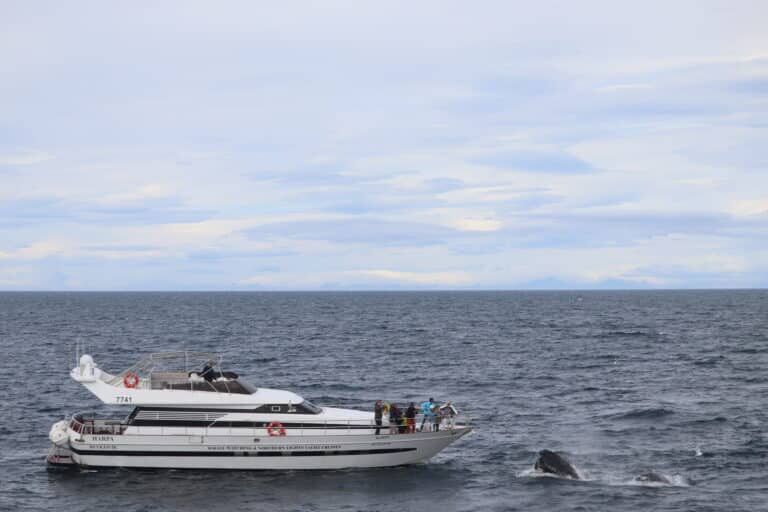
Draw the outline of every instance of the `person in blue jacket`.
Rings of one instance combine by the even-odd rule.
[[[420,407],[423,415],[421,426],[419,430],[422,431],[424,430],[424,426],[428,419],[430,420],[429,422],[430,426],[432,423],[431,418],[434,414],[432,408],[434,404],[434,399],[429,397],[429,400],[422,403]]]

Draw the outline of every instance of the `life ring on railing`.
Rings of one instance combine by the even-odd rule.
[[[136,388],[139,383],[139,376],[132,372],[129,372],[124,376],[123,383],[126,388]]]
[[[283,425],[283,424],[277,421],[271,421],[267,426],[267,433],[271,436],[286,436],[286,430]]]

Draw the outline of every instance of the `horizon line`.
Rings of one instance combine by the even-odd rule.
[[[421,293],[425,292],[438,293],[445,293],[502,292],[615,292],[619,291],[632,292],[694,291],[768,291],[768,287],[726,287],[722,288],[702,287],[687,287],[685,288],[495,288],[473,289],[462,288],[450,289],[445,288],[403,289],[393,289],[389,288],[379,289],[260,289],[256,290],[228,289],[135,289],[79,289],[75,290],[59,289],[24,290],[12,289],[0,289],[0,293]]]

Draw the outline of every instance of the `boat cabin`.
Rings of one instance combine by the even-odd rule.
[[[82,384],[104,402],[110,404],[200,406],[206,405],[229,406],[239,405],[283,407],[289,412],[304,403],[309,410],[317,408],[292,392],[265,388],[258,388],[243,380],[237,373],[223,369],[221,356],[215,353],[182,351],[149,354],[130,367],[114,375],[98,368],[90,355],[83,355],[71,373],[72,378]]]

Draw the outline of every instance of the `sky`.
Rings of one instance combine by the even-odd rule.
[[[0,2],[0,290],[336,290],[710,288],[768,287],[768,2],[756,1],[539,2],[488,1],[458,2]]]

